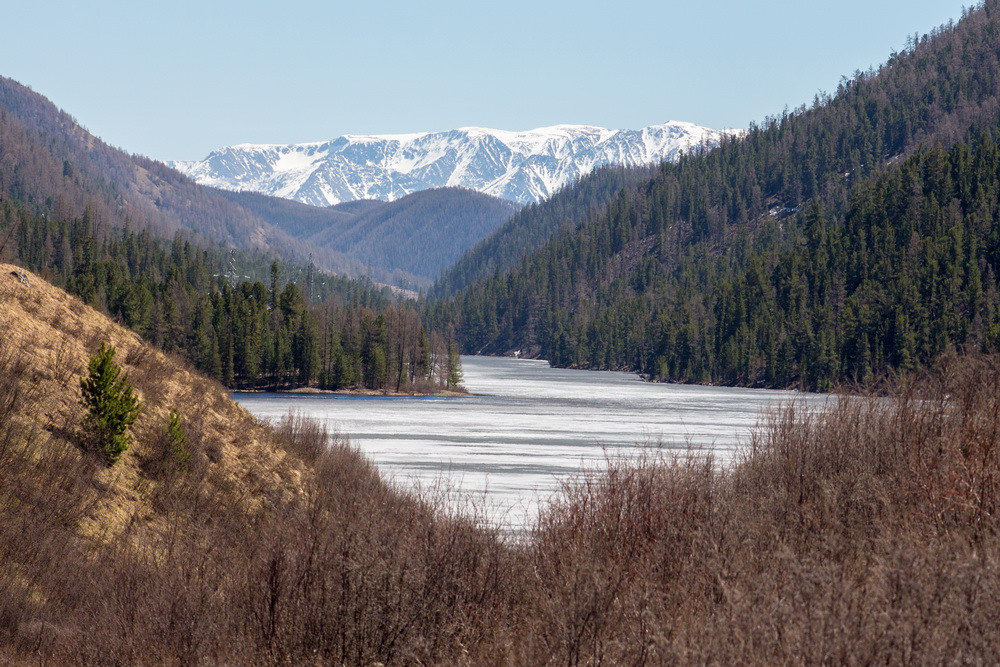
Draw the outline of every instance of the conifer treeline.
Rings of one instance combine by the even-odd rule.
[[[439,322],[453,322],[466,351],[496,353],[521,350],[564,366],[629,369],[660,379],[759,386],[823,388],[841,380],[860,379],[925,362],[947,347],[983,348],[996,341],[998,219],[996,146],[1000,97],[1000,3],[991,0],[931,35],[915,39],[883,67],[844,81],[834,97],[819,95],[811,109],[802,108],[751,128],[744,137],[724,140],[718,149],[663,165],[658,176],[642,188],[622,191],[602,216],[560,234],[510,272],[499,272],[430,310]]]
[[[310,267],[291,267],[287,281],[278,262],[268,263],[263,254],[238,253],[240,271],[251,275],[234,277],[225,251],[202,249],[177,235],[172,243],[161,243],[145,231],[107,230],[89,209],[77,219],[28,212],[7,200],[0,210],[0,242],[4,257],[16,257],[16,261],[113,316],[162,349],[187,357],[197,368],[231,388],[250,389],[313,386],[325,389],[357,389],[428,392],[458,386],[462,377],[455,344],[449,345],[439,332],[426,332],[416,311],[408,303],[369,283],[319,274]],[[256,278],[267,274],[269,282]]]
[[[655,379],[750,386],[828,388],[840,380],[867,380],[893,369],[911,370],[950,348],[971,351],[1000,348],[1000,156],[1000,127],[974,141],[920,151],[887,173],[864,184],[850,197],[845,216],[834,215],[816,201],[792,216],[767,222],[754,236],[745,235],[724,254],[703,242],[674,252],[669,263],[661,260],[665,246],[661,239],[626,278],[613,277],[580,308],[566,271],[578,255],[594,258],[616,248],[614,235],[590,235],[584,243],[555,245],[552,254],[536,257],[529,270],[486,284],[464,296],[462,333],[472,349],[494,352],[537,346],[540,356],[562,366],[634,369]],[[615,204],[615,218],[628,235],[633,234],[635,203],[625,198]]]
[[[450,267],[443,272],[429,293],[430,298],[446,298],[491,275],[498,270],[503,271],[517,265],[525,255],[541,246],[562,229],[573,228],[602,215],[617,193],[625,188],[635,188],[650,181],[657,172],[654,165],[631,167],[606,165],[597,168],[572,185],[563,188],[541,202],[530,204],[515,214],[499,229],[485,238],[464,254]]]

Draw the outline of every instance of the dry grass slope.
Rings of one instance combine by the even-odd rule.
[[[11,273],[19,268],[0,264],[0,563],[0,661],[104,664],[271,663],[315,658],[357,664],[406,656],[404,660],[460,654],[465,633],[481,634],[484,624],[470,621],[470,594],[482,602],[494,594],[499,544],[494,536],[384,485],[373,466],[345,443],[333,442],[316,425],[290,418],[275,431],[262,426],[229,399],[223,388],[141,342],[135,335],[28,272],[26,285]],[[135,444],[113,468],[105,467],[97,454],[80,447],[79,426],[83,416],[78,380],[101,340],[110,341],[144,404],[133,430]],[[187,436],[188,461],[182,466],[172,459],[165,433],[170,411],[181,414]]]
[[[268,433],[250,415],[229,400],[226,389],[198,374],[177,358],[169,357],[142,342],[138,336],[39,278],[12,265],[0,264],[0,338],[5,353],[17,357],[29,370],[28,383],[37,399],[34,410],[14,417],[23,426],[42,427],[52,443],[68,440],[81,422],[85,411],[80,401],[79,380],[101,341],[107,341],[117,349],[116,360],[128,373],[145,407],[133,430],[139,447],[116,467],[96,471],[96,480],[105,490],[93,512],[87,518],[84,531],[110,539],[118,536],[133,516],[151,515],[150,491],[140,467],[158,433],[164,429],[170,410],[180,413],[191,436],[195,457],[214,462],[214,471],[240,494],[247,507],[282,499],[301,490],[302,464],[272,446]],[[13,274],[18,271],[27,278],[27,286]]]

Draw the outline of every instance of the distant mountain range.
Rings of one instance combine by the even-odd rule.
[[[346,135],[327,142],[281,145],[242,144],[219,149],[200,161],[175,161],[168,164],[201,184],[229,190],[251,191],[289,199],[316,206],[327,206],[362,199],[392,201],[421,190],[457,186],[524,204],[539,202],[597,167],[608,164],[635,166],[671,160],[699,144],[716,145],[724,132],[684,122],[673,121],[637,130],[615,130],[583,125],[559,125],[520,132],[471,127],[442,132],[388,135]]]

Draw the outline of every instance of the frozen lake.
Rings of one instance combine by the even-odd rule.
[[[607,457],[626,453],[638,444],[656,444],[686,450],[710,450],[718,459],[727,460],[737,445],[747,443],[750,430],[758,421],[762,408],[793,399],[824,400],[821,396],[779,391],[646,383],[630,373],[552,369],[546,362],[508,358],[462,357],[466,388],[474,395],[459,398],[354,396],[330,394],[298,394],[234,393],[234,399],[256,416],[274,420],[294,411],[325,421],[331,429],[345,435],[390,478],[403,485],[431,486],[441,480],[465,493],[484,496],[497,519],[515,531],[532,521],[539,501],[553,492],[568,475],[602,465]]]

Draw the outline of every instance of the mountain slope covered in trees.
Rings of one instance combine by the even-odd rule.
[[[391,202],[363,200],[321,208],[250,192],[217,191],[222,196],[250,210],[285,232],[316,247],[329,249],[354,262],[375,279],[406,287],[424,288],[445,269],[454,263],[465,251],[505,223],[520,208],[514,203],[467,189],[450,187],[419,191]]]
[[[846,379],[867,377],[925,362],[948,347],[983,349],[997,325],[997,257],[993,250],[999,217],[994,202],[994,156],[1000,106],[1000,5],[992,1],[967,12],[961,21],[915,39],[880,68],[843,81],[834,96],[817,96],[812,107],[768,119],[739,139],[725,139],[718,149],[663,165],[655,179],[638,191],[621,191],[604,216],[562,233],[510,272],[478,283],[448,303],[435,306],[440,317],[455,322],[466,350],[496,353],[521,350],[561,365],[631,369],[664,380],[821,388]]]
[[[450,266],[472,246],[501,226],[518,210],[518,206],[508,201],[470,190],[452,187],[420,191],[397,200],[370,207],[358,214],[348,227],[343,229],[325,229],[309,237],[309,241],[347,255],[371,266],[413,277],[419,287],[425,287],[445,269]]]
[[[223,243],[238,248],[258,249],[276,256],[305,260],[312,252],[315,263],[329,270],[348,271],[351,265],[332,251],[310,248],[243,207],[229,201],[212,189],[205,188],[158,162],[118,150],[97,139],[41,95],[12,80],[0,76],[0,196],[39,210],[46,209],[63,221],[88,213],[95,226],[146,229],[157,236],[170,239],[180,230],[205,244]]]
[[[562,229],[574,227],[603,214],[616,193],[627,187],[635,187],[650,180],[656,172],[656,167],[649,165],[636,167],[607,166],[599,168],[582,177],[579,181],[558,191],[544,201],[527,206],[512,217],[501,227],[466,252],[438,278],[430,292],[431,297],[446,297],[498,271],[502,272],[517,264],[525,255],[539,248]]]
[[[327,271],[420,287],[425,286],[463,252],[502,224],[517,209],[515,204],[474,192],[449,188],[426,193],[388,205],[380,202],[382,213],[377,215],[369,206],[319,208],[253,193],[229,192],[201,186],[166,165],[110,147],[89,133],[42,96],[9,79],[0,77],[0,196],[36,210],[45,210],[64,222],[86,214],[97,227],[148,230],[155,236],[170,239],[180,231],[202,246],[222,243],[230,247],[261,250],[274,256],[301,262],[311,261]]]
[[[322,274],[311,265],[281,264],[258,253],[225,253],[219,249],[205,249],[177,237],[172,243],[160,242],[147,231],[97,230],[90,214],[64,221],[45,212],[34,213],[7,201],[0,208],[0,255],[42,274],[93,306],[113,316],[163,350],[185,356],[201,371],[231,388],[273,388],[315,386],[325,389],[361,389],[398,392],[432,392],[457,388],[459,364],[455,348],[438,332],[425,329],[412,304],[369,282]]]

